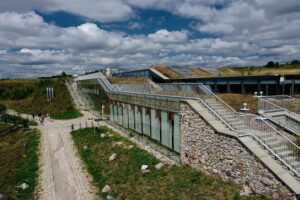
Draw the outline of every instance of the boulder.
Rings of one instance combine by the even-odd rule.
[[[100,136],[101,138],[105,138],[106,136],[107,135],[102,133]]]
[[[104,185],[106,186],[102,189],[102,193],[107,193],[111,191],[111,187],[108,185]]]
[[[86,149],[87,151],[88,147],[86,145],[83,147],[85,151]]]
[[[109,157],[109,161],[112,161],[116,159],[117,155],[118,154],[114,153]]]
[[[141,170],[142,174],[146,174],[151,172],[148,170],[148,165],[142,165]]]
[[[147,170],[148,169],[148,165],[142,165],[141,168],[141,170]]]

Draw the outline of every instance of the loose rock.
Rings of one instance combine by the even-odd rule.
[[[23,190],[23,191],[28,189],[29,187],[29,185],[27,183],[23,183],[18,187]]]
[[[141,168],[141,170],[147,170],[148,169],[148,165],[142,165]]]
[[[89,149],[88,148],[85,144],[84,149],[85,150]]]
[[[159,163],[154,167],[158,170],[161,169],[164,165],[164,164],[160,162],[161,163]]]
[[[110,195],[107,195],[106,199],[111,200],[115,199]]]
[[[109,157],[109,161],[112,161],[116,159],[117,155],[118,154],[114,153]]]
[[[106,134],[103,134],[103,133],[99,136],[102,138],[106,137]]]
[[[107,193],[111,191],[111,187],[108,185],[104,185],[106,186],[102,189],[102,193]]]

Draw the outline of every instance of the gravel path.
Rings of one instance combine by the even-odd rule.
[[[72,120],[61,121],[59,120],[46,120],[45,124],[37,126],[42,131],[41,142],[40,172],[39,181],[39,186],[37,192],[39,199],[46,200],[86,200],[97,199],[96,192],[98,191],[91,185],[91,179],[85,169],[74,146],[72,139],[70,135],[71,127],[70,129],[71,124],[75,124],[84,123],[93,116],[89,113],[82,111],[84,117]]]

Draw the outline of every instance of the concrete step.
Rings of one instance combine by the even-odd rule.
[[[288,150],[288,147],[286,146],[280,146],[282,147],[277,147],[273,148],[274,152],[277,153],[282,152]]]
[[[293,155],[293,152],[289,150],[285,150],[287,151],[279,152],[278,155],[279,155],[283,158],[289,157],[289,156]]]
[[[277,141],[272,142],[266,143],[271,149],[273,148],[282,146],[282,143]]]
[[[273,136],[273,134],[269,133],[264,133],[260,134],[257,134],[257,137],[260,139],[268,138]]]
[[[285,159],[284,159],[287,163],[291,163],[297,160],[296,157],[292,156],[287,156],[289,157],[285,157]]]
[[[298,169],[296,168],[300,168],[300,162],[296,161],[291,162],[289,163],[292,167]]]
[[[278,141],[277,140],[277,138],[275,137],[269,137],[261,139],[267,144],[270,143]]]

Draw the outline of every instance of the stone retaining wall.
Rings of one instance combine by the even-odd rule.
[[[187,103],[182,103],[180,107],[181,127],[181,162],[194,168],[199,169],[207,173],[221,178],[228,181],[234,182],[243,186],[243,194],[267,194],[273,197],[287,199],[293,198],[293,193],[286,187],[267,169],[263,166],[259,160],[253,155],[235,138],[225,135],[217,133],[202,119],[200,115],[193,110]]]

